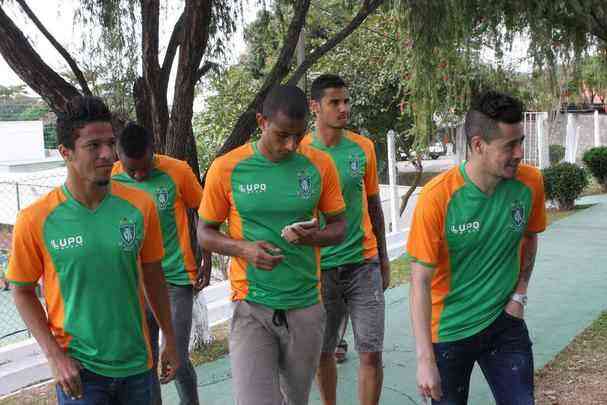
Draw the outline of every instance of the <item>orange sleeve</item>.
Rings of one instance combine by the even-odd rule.
[[[443,210],[436,200],[436,197],[422,192],[419,198],[414,211],[412,223],[408,236],[407,249],[408,254],[415,260],[421,263],[432,267],[436,266],[439,260],[439,254],[444,232],[444,217]]]
[[[151,200],[150,200],[149,204],[146,204],[145,220],[146,224],[144,231],[144,239],[140,254],[142,263],[151,263],[161,261],[164,255],[162,232],[158,215],[156,208]]]
[[[230,208],[230,204],[228,190],[224,182],[229,176],[223,165],[223,159],[219,158],[212,163],[207,175],[201,203],[198,212],[200,219],[206,222],[214,224],[221,224],[227,219]]]
[[[543,177],[539,171],[532,187],[532,205],[529,217],[526,232],[536,233],[542,232],[546,229],[547,223],[545,205],[545,197]]]
[[[338,173],[332,159],[327,154],[326,159],[323,159],[324,170],[322,170],[322,188],[319,203],[319,208],[322,213],[326,215],[336,215],[342,213],[345,209],[345,203],[341,191],[341,187]]]
[[[9,281],[16,284],[35,284],[43,274],[44,268],[44,259],[40,240],[36,237],[39,227],[38,228],[27,211],[21,211],[18,216],[13,231],[12,247],[8,267],[8,271],[6,276]]]
[[[181,195],[185,204],[188,208],[199,208],[202,198],[202,187],[191,167],[185,162],[180,162],[180,174],[179,178]]]
[[[366,148],[365,152],[367,155],[367,165],[364,178],[365,186],[367,197],[370,197],[379,194],[379,185],[377,167],[377,160],[374,146],[371,142],[370,147]]]
[[[112,177],[116,175],[120,174],[123,172],[123,168],[121,163],[122,162],[118,161],[113,164],[111,175]]]

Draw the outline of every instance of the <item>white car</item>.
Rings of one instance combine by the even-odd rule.
[[[428,146],[428,154],[433,160],[438,159],[439,156],[447,154],[446,153],[446,149],[442,142],[436,142]]]

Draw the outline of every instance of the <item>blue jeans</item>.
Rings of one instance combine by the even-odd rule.
[[[175,333],[177,354],[181,365],[176,372],[175,382],[181,405],[199,405],[197,386],[197,375],[189,356],[189,343],[192,324],[192,316],[194,293],[192,285],[182,286],[167,283],[170,302],[173,328]],[[159,328],[152,313],[148,309],[147,314],[147,320],[154,364],[154,370],[158,370],[159,348]],[[161,390],[158,375],[154,372],[152,386],[152,405],[162,405]]]
[[[476,335],[459,341],[439,343],[434,343],[434,351],[441,379],[443,396],[440,401],[432,401],[432,405],[463,405],[467,404],[470,378],[474,363],[478,363],[491,389],[497,405],[534,405],[533,358],[531,343],[525,321],[502,312],[496,320],[488,327]]]
[[[151,400],[152,375],[151,371],[136,375],[122,378],[115,378],[102,376],[85,369],[81,369],[80,374],[83,390],[83,399],[74,400],[65,394],[58,384],[56,387],[57,400],[59,405],[148,405]]]

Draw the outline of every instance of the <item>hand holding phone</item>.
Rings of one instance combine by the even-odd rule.
[[[316,217],[312,219],[307,221],[302,221],[296,222],[287,226],[282,229],[281,235],[284,239],[291,243],[296,243],[300,237],[300,234],[302,230],[306,230],[312,228],[316,228],[318,225],[318,221]],[[300,230],[298,234],[297,230]]]

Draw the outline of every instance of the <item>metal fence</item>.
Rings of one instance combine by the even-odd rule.
[[[11,251],[13,231],[18,212],[64,181],[64,177],[59,172],[44,176],[28,177],[21,175],[19,180],[13,180],[6,178],[0,180],[0,346],[16,342],[31,337],[14,304],[10,286],[5,280],[5,276]]]

